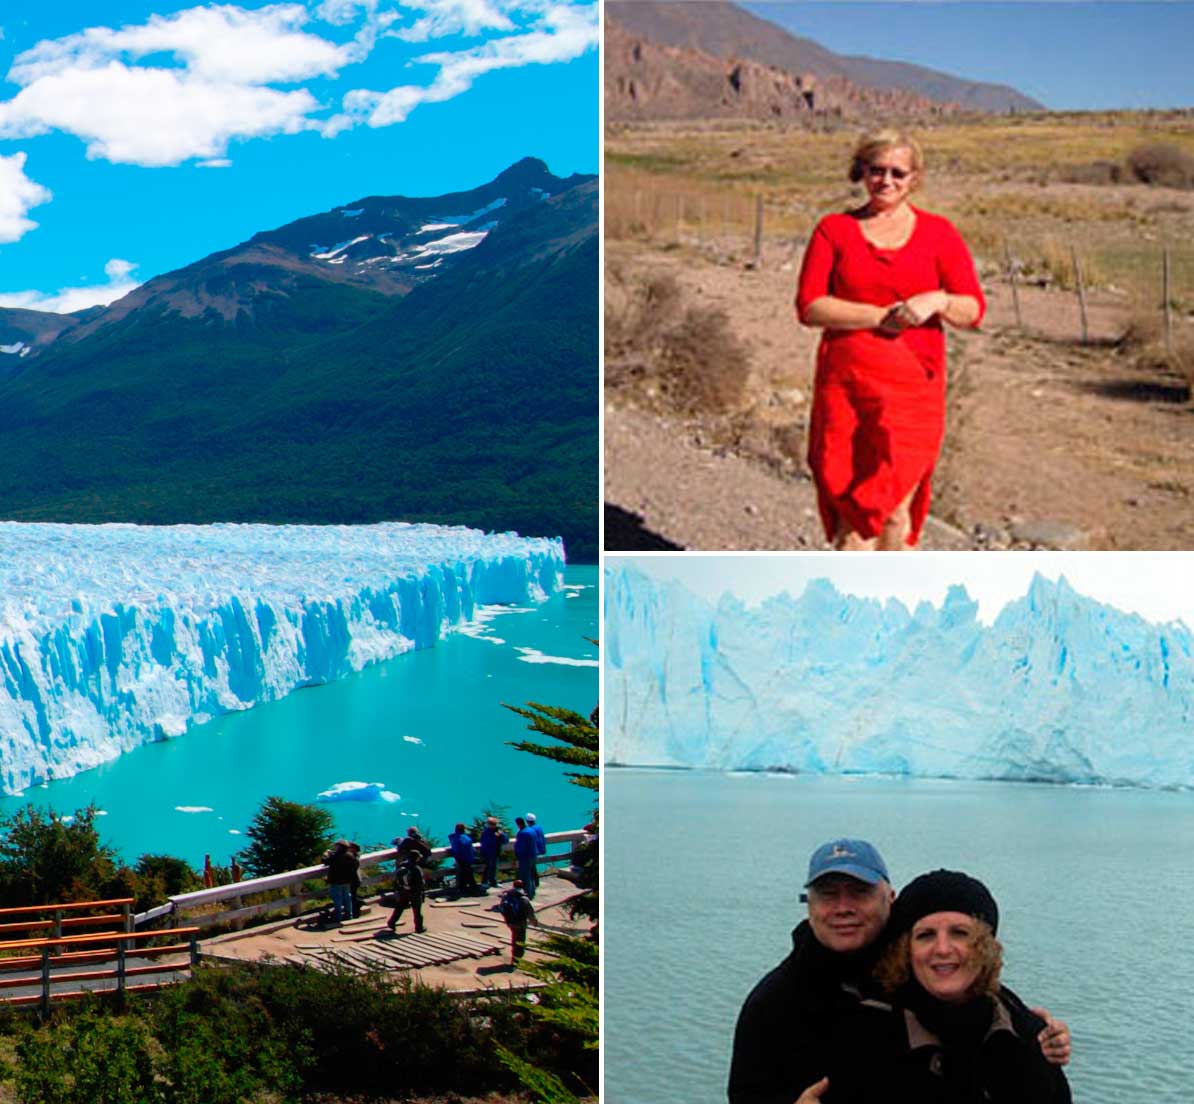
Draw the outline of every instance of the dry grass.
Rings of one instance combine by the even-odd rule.
[[[1137,183],[1128,162],[1141,150],[1163,150],[1144,159],[1157,180],[1166,166],[1194,165],[1194,111],[1094,114],[1055,114],[946,121],[918,129],[927,157],[926,185],[915,201],[954,220],[988,274],[1003,270],[1005,251],[1010,251],[1026,274],[1066,288],[1075,284],[1070,250],[1076,250],[1087,287],[1113,287],[1136,302],[1159,301],[1162,249],[1169,248],[1173,281],[1171,297],[1180,309],[1194,310],[1194,205],[1183,191]],[[752,256],[756,199],[762,198],[764,235],[770,242],[802,240],[822,213],[860,203],[864,193],[845,182],[848,157],[857,133],[854,127],[819,130],[775,123],[621,125],[608,131],[606,146],[606,232],[608,240],[631,239],[657,243],[709,243],[729,260]]]

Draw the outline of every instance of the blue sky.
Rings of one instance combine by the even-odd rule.
[[[67,311],[113,300],[137,283],[243,241],[257,232],[370,195],[432,195],[477,187],[525,155],[540,157],[556,175],[597,172],[600,164],[598,14],[594,0],[304,0],[270,3],[187,4],[178,0],[5,0],[0,13],[0,305]]]
[[[1039,0],[994,4],[975,0],[862,3],[836,0],[832,2],[785,4],[746,3],[741,6],[835,52],[911,62],[970,79],[1011,85],[1054,110],[1194,106],[1194,68],[1190,53],[1194,37],[1194,2],[1050,2]]]

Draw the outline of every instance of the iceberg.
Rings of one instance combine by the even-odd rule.
[[[563,587],[564,550],[560,540],[485,533],[473,529],[404,523],[352,526],[187,525],[173,526],[32,524],[0,522],[0,789],[9,794],[98,765],[147,742],[183,735],[188,725],[279,698],[297,688],[321,684],[414,649],[431,647],[444,635],[470,625],[484,605],[540,602]]]
[[[828,580],[812,581],[798,599],[784,593],[750,609],[730,594],[710,604],[676,582],[657,582],[629,565],[606,571],[603,638],[605,758],[611,764],[842,774],[866,774],[1176,788],[1194,787],[1194,637],[1183,622],[1153,623],[1080,595],[1062,578],[1053,583],[1038,574],[1023,597],[1007,604],[989,627],[977,619],[978,607],[962,586],[951,587],[940,609],[924,602],[911,611],[895,599],[884,602],[841,594]]]
[[[357,781],[340,782],[317,795],[317,802],[336,802],[351,801],[370,802],[383,801],[391,804],[400,800],[400,795],[386,790],[383,782],[372,783]]]

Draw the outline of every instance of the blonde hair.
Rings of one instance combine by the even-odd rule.
[[[978,973],[967,995],[971,998],[983,995],[995,995],[999,990],[1002,965],[1002,947],[988,923],[974,917],[975,927],[970,948],[978,963]],[[904,932],[884,950],[873,971],[875,977],[887,993],[893,993],[907,983],[912,976],[910,948],[911,932]]]
[[[854,183],[860,182],[866,174],[867,168],[878,154],[894,149],[906,149],[910,152],[913,171],[917,175],[913,186],[918,186],[924,169],[923,151],[916,139],[906,132],[890,128],[865,133],[860,139],[854,151],[848,176],[849,180]]]

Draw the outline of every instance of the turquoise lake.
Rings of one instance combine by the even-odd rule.
[[[798,899],[810,852],[823,841],[842,836],[865,837],[880,846],[897,887],[938,866],[964,870],[984,880],[999,902],[1005,982],[1031,1004],[1043,1004],[1070,1025],[1075,1049],[1068,1074],[1075,1101],[1129,1104],[1185,1104],[1194,1099],[1194,1054],[1190,1047],[1189,998],[1194,989],[1194,948],[1189,937],[1194,895],[1194,794],[1019,784],[611,769],[603,781],[604,1099],[610,1104],[715,1104],[724,1100],[734,1026],[741,1004],[754,984],[790,951],[790,931],[806,913]]]
[[[317,794],[345,781],[382,782],[400,801],[323,803],[336,816],[337,832],[366,846],[387,843],[412,823],[444,844],[456,820],[471,820],[490,802],[508,806],[512,816],[534,811],[546,832],[580,828],[591,818],[595,795],[567,782],[562,765],[513,750],[505,741],[538,738],[526,729],[524,719],[501,707],[536,702],[567,707],[588,715],[598,698],[597,648],[586,639],[598,637],[597,567],[569,566],[565,573],[565,590],[541,604],[487,608],[484,620],[466,634],[454,633],[433,648],[409,653],[330,684],[296,691],[285,698],[192,727],[181,737],[140,747],[103,766],[0,800],[0,815],[30,803],[66,814],[93,803],[104,813],[96,822],[102,838],[130,862],[143,853],[172,853],[201,868],[205,853],[221,866],[250,841],[242,834],[267,795],[314,804]]]

